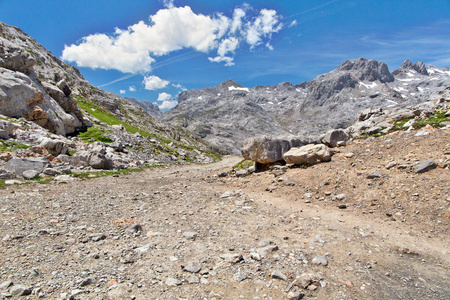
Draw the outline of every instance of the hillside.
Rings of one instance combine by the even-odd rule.
[[[87,82],[76,68],[63,62],[18,28],[0,23],[0,113],[2,122],[3,137],[6,141],[2,142],[2,149],[12,150],[12,156],[23,157],[32,156],[43,157],[50,155],[57,156],[77,153],[87,160],[89,155],[106,155],[108,168],[126,168],[151,162],[158,163],[208,162],[218,157],[202,139],[182,128],[172,126],[156,121],[149,112],[129,99],[98,89]],[[57,152],[43,144],[43,139],[50,139],[52,145],[59,143],[63,144]],[[28,150],[14,151],[17,147]],[[66,159],[72,165],[72,158]],[[29,122],[36,123],[37,127]]]

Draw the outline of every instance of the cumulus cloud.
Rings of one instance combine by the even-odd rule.
[[[166,80],[164,80],[156,76],[152,75],[150,76],[148,76],[144,77],[143,83],[145,87],[146,90],[155,90],[165,88],[170,82]]]
[[[162,110],[166,110],[171,109],[176,106],[178,102],[175,100],[173,100],[172,95],[171,95],[167,93],[163,92],[164,93],[160,93],[158,97],[157,102],[163,102],[157,106]]]
[[[251,45],[252,48],[262,43],[263,38],[271,38],[272,34],[277,32],[282,29],[282,24],[279,16],[275,10],[262,9],[258,17],[254,21],[247,24],[247,43]]]
[[[136,87],[134,86],[130,86],[129,89],[129,91],[134,92],[136,91]]]
[[[172,86],[182,91],[187,91],[187,89],[183,86],[180,84],[172,84]]]
[[[120,92],[119,90],[120,94],[126,94],[126,90],[120,90]]]
[[[208,57],[208,59],[212,62],[220,63],[223,62],[225,63],[225,66],[233,66],[235,64],[232,57],[222,56],[218,56],[213,58],[212,57]]]
[[[70,62],[74,62],[81,67],[86,67],[108,69],[115,69],[125,73],[144,73],[152,71],[152,65],[159,57],[181,49],[189,48],[202,53],[207,53],[213,50],[217,50],[217,58],[210,60],[214,62],[224,62],[229,66],[231,61],[229,53],[235,54],[235,51],[241,43],[247,43],[253,48],[260,44],[269,42],[271,36],[282,28],[281,17],[275,10],[263,9],[255,15],[255,11],[248,4],[235,9],[231,18],[221,13],[206,15],[194,13],[189,6],[175,7],[172,0],[164,0],[165,7],[149,17],[149,22],[141,21],[124,29],[116,28],[114,34],[108,35],[101,33],[90,35],[81,39],[79,44],[66,45],[62,54],[62,59]]]
[[[246,13],[244,9],[240,8],[237,8],[234,10],[232,22],[231,24],[230,33],[234,34],[236,32],[241,30],[243,23],[243,18],[245,17]]]

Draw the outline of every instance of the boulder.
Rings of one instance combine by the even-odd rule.
[[[59,155],[60,154],[66,154],[68,149],[68,148],[64,141],[60,140],[55,140],[46,138],[41,142],[39,146],[44,148],[51,154],[55,156]]]
[[[328,131],[325,135],[321,140],[324,144],[330,147],[335,147],[339,144],[345,143],[349,140],[349,135],[342,129],[335,129]]]
[[[14,134],[15,126],[14,124],[8,121],[2,120],[0,120],[0,138],[4,139],[8,139],[9,138]]]
[[[32,179],[38,176],[39,176],[40,172],[35,170],[27,170],[22,173],[22,177],[26,179]]]
[[[40,173],[46,168],[50,165],[49,159],[47,157],[33,158],[23,158],[13,157],[12,159],[7,162],[4,166],[4,170],[5,169],[18,175],[22,175],[23,173],[24,172],[30,170],[34,170]]]
[[[103,154],[99,153],[93,153],[89,156],[88,165],[95,169],[105,169],[109,170],[113,168],[114,165],[112,160],[108,158]]]
[[[9,179],[15,178],[15,175],[14,174],[7,171],[3,169],[0,169],[0,179],[8,180]]]
[[[310,144],[305,146],[297,148],[293,148],[284,154],[283,157],[287,164],[309,164],[311,165],[320,163],[330,161],[332,156],[335,153],[324,144]]]
[[[245,141],[243,147],[242,154],[245,159],[254,161],[261,164],[270,164],[274,163],[278,161],[283,161],[283,154],[290,150],[291,148],[295,147],[299,147],[310,143],[311,141],[307,139],[293,136],[282,136],[276,137],[263,135],[265,136],[258,136]]]
[[[89,159],[90,153],[87,151],[78,151],[70,157],[70,164],[76,167],[87,167],[89,164]]]

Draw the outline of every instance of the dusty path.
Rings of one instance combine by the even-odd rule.
[[[58,184],[17,186],[0,191],[0,284],[6,285],[9,280],[15,285],[1,290],[0,299],[16,292],[15,286],[22,284],[31,288],[32,294],[20,298],[82,299],[283,299],[304,293],[306,298],[328,299],[450,299],[448,219],[449,176],[448,169],[436,169],[417,177],[394,170],[381,182],[362,179],[357,170],[369,171],[379,158],[370,156],[360,163],[358,157],[367,147],[355,144],[345,148],[344,152],[355,152],[352,160],[337,155],[332,162],[305,169],[290,169],[280,177],[267,171],[242,178],[229,176],[222,178],[214,175],[228,170],[239,161],[240,157],[228,157],[218,163],[146,170],[140,173]],[[414,139],[414,150],[426,142],[428,154],[434,151],[426,140]],[[347,194],[343,200],[330,200],[339,193]],[[336,201],[347,204],[347,209],[338,209]],[[396,208],[392,208],[393,201],[389,194],[395,194]],[[413,207],[407,206],[411,198],[415,199]],[[442,147],[442,142],[435,145],[438,153]],[[404,191],[406,185],[409,198],[403,196]],[[293,185],[285,185],[287,177]],[[436,133],[448,137],[448,132]],[[345,170],[347,176],[337,174]],[[376,143],[387,143],[381,138]],[[381,145],[370,144],[373,149]],[[326,266],[314,262],[326,262]]]

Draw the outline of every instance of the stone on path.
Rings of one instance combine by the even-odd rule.
[[[413,171],[416,173],[423,173],[431,170],[437,167],[437,165],[434,160],[430,159],[430,160],[421,161],[420,163],[415,166],[414,165]]]

